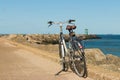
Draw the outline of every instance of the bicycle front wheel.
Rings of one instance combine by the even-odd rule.
[[[61,60],[62,70],[64,71],[68,71],[68,63],[66,62],[65,55],[65,50],[66,49],[62,48],[61,44],[59,44],[59,56]],[[64,51],[64,56],[62,55],[63,53]]]

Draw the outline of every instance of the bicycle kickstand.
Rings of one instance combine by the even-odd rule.
[[[56,76],[60,74],[60,73],[64,71],[64,69],[61,70],[57,73],[54,75]]]

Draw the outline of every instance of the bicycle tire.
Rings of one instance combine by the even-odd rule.
[[[72,63],[72,68],[75,70],[73,70],[78,76],[83,77],[87,77],[88,73],[87,75],[87,70],[85,57],[84,54],[86,53],[82,52],[81,51],[77,43],[74,43],[75,46],[73,48],[74,51],[72,53],[72,58],[73,56],[72,60],[73,58]]]
[[[64,71],[68,71],[68,65],[65,59],[66,58],[62,56],[61,45],[59,42],[59,56],[61,60],[62,70]],[[65,51],[65,50],[64,49],[64,51]]]

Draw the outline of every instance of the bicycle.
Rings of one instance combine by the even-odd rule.
[[[61,25],[59,26],[60,28],[59,46],[59,56],[61,60],[62,68],[63,69],[59,71],[56,75],[59,75],[62,71],[66,71],[64,72],[68,71],[69,67],[71,67],[69,68],[79,76],[82,77],[87,77],[87,70],[85,56],[84,47],[83,47],[81,42],[79,38],[76,36],[74,31],[72,30],[76,29],[76,27],[74,23],[72,23],[76,21],[74,20],[68,20],[70,21],[62,22],[56,22],[50,21],[48,22],[49,26],[49,27],[54,24]],[[67,48],[66,43],[65,41],[62,26],[63,28],[63,24],[70,24],[68,25],[67,25],[66,30],[70,31],[69,32],[69,37],[68,46]]]

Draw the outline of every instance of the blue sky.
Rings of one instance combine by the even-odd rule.
[[[120,34],[120,0],[0,0],[0,32],[1,34],[22,33],[29,33],[33,34],[38,33],[44,34],[51,33],[59,33],[59,28],[55,26],[48,28],[48,24],[46,23],[50,20],[55,21],[65,21],[71,19],[75,19],[77,28],[75,31],[79,34],[84,34],[84,29],[88,29],[90,34]],[[64,26],[64,33],[68,33],[67,32]]]

